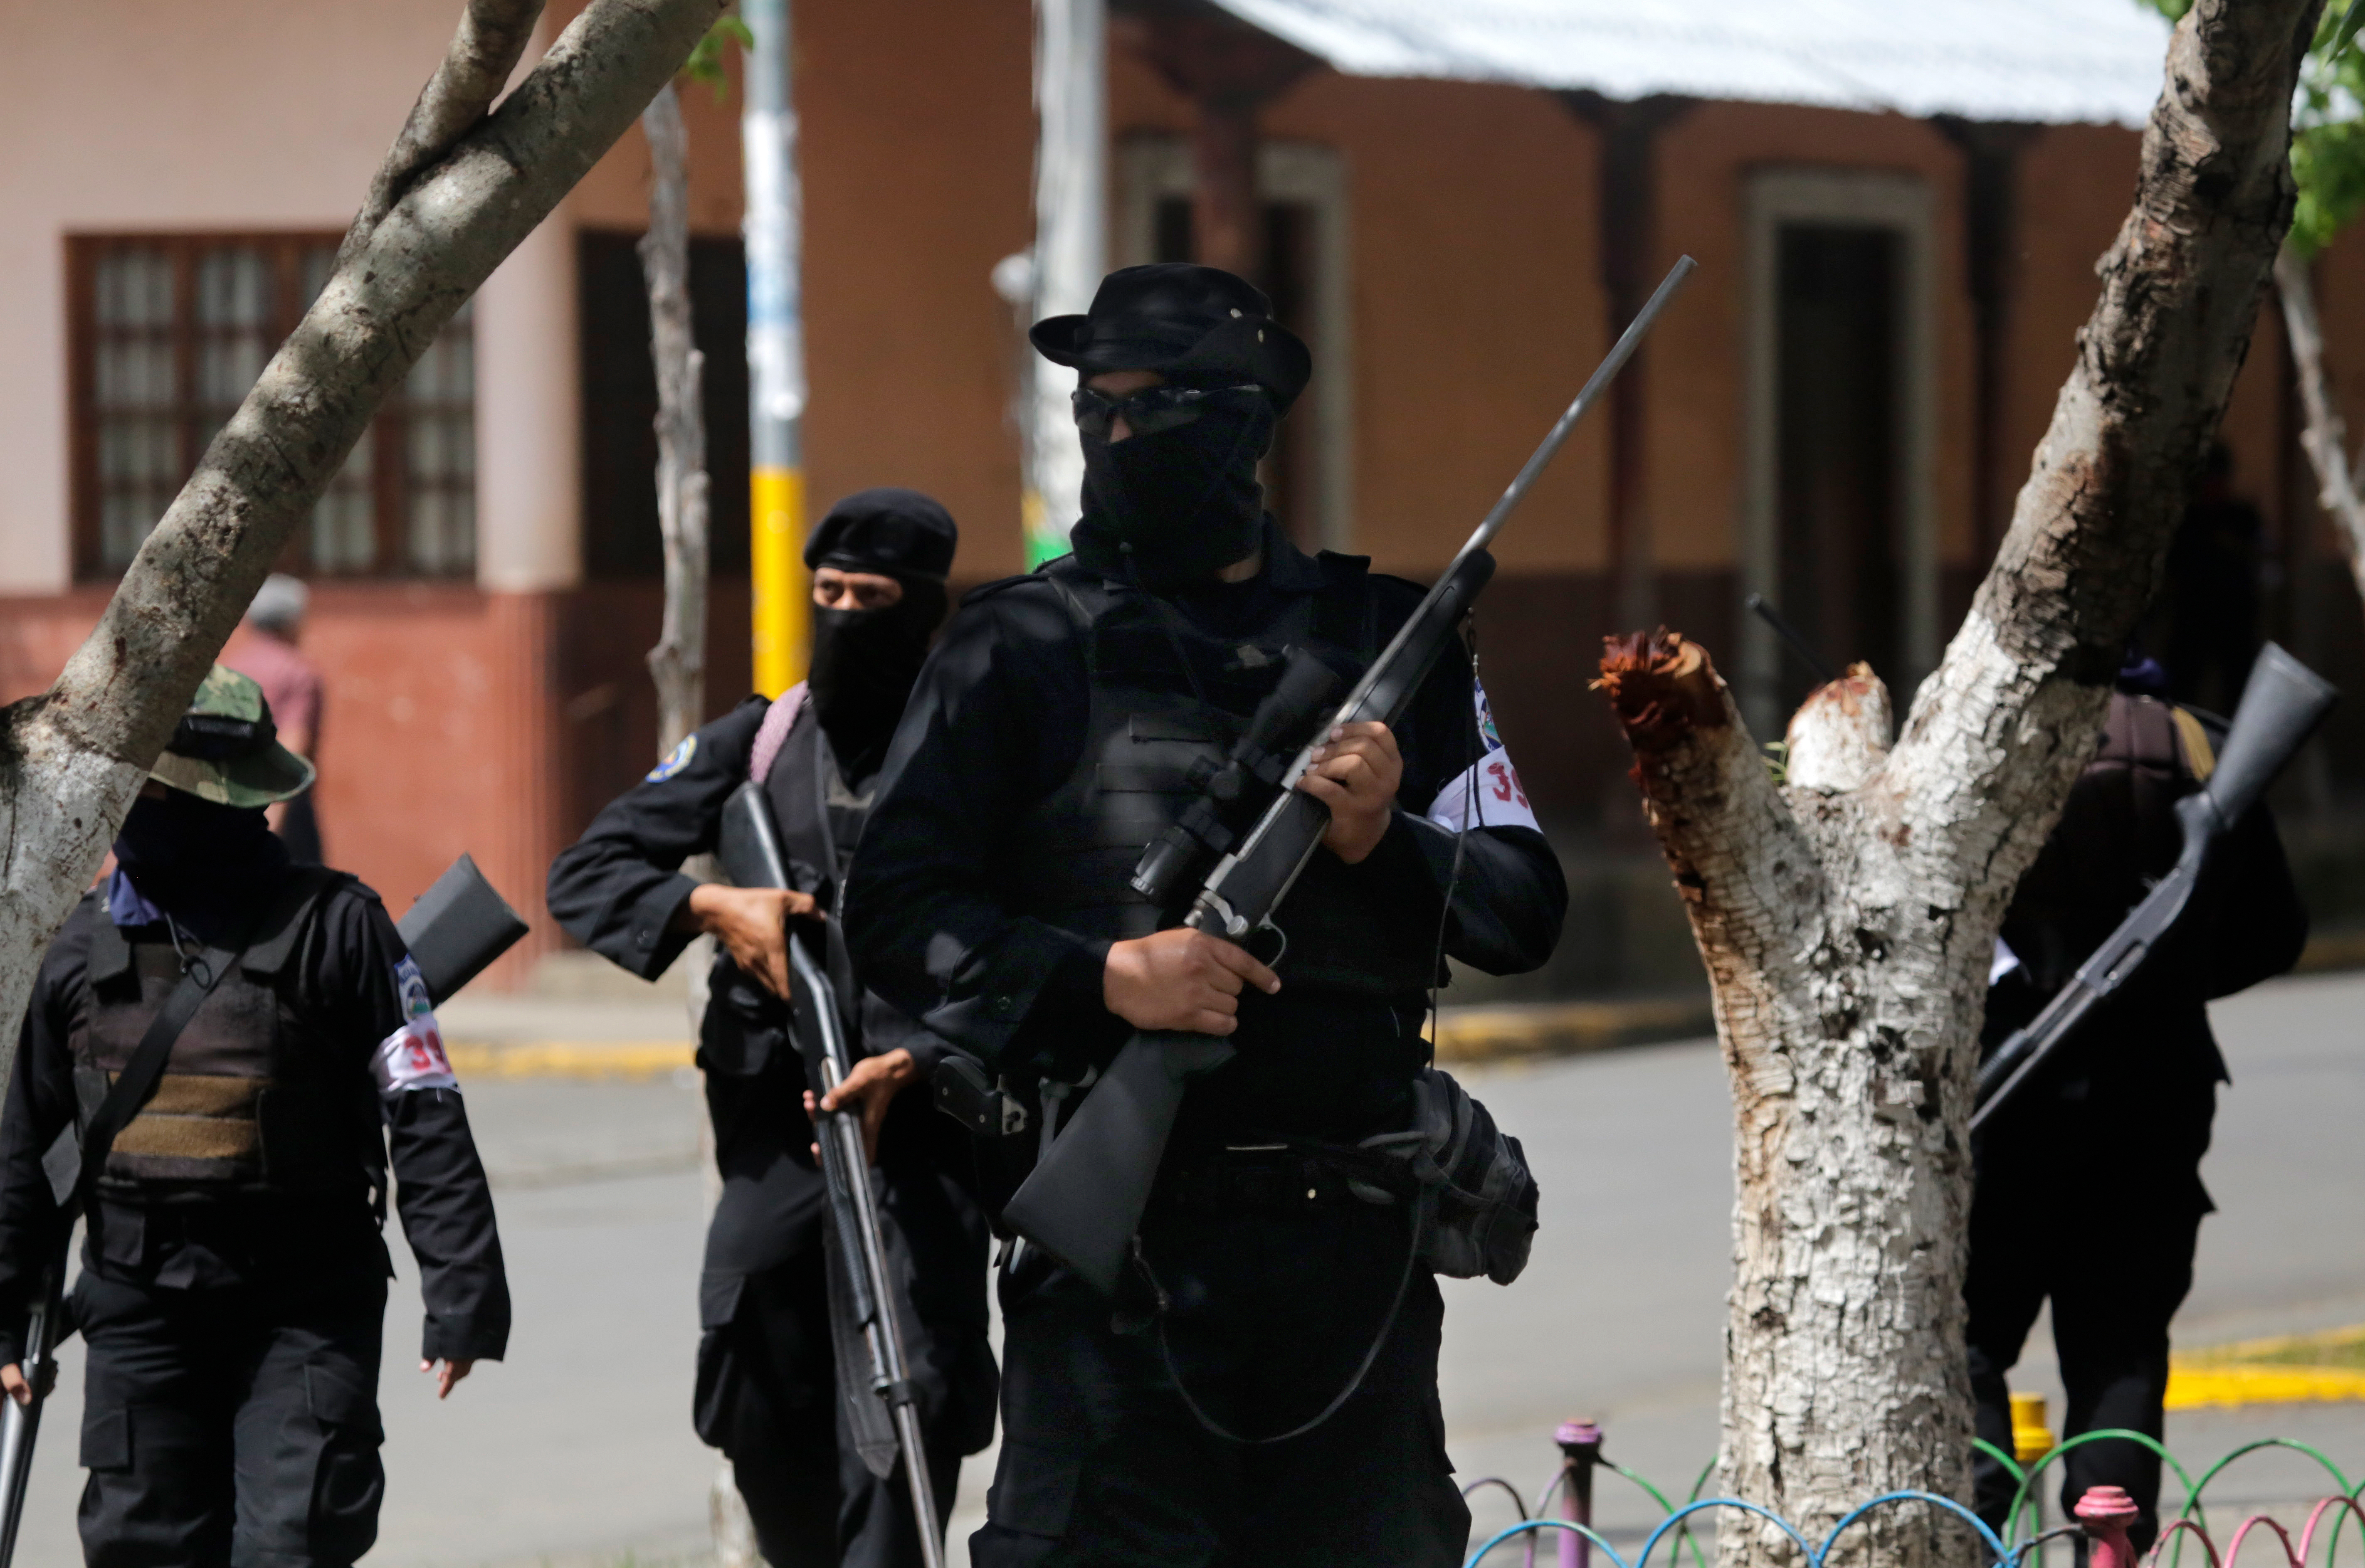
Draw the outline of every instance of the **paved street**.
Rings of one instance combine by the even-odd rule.
[[[439,1406],[413,1369],[418,1316],[401,1246],[384,1384],[390,1484],[381,1545],[369,1562],[393,1568],[588,1568],[690,1559],[704,1537],[704,1496],[714,1465],[687,1428],[701,1191],[696,1166],[698,1095],[684,1084],[477,1083],[471,1108],[498,1182],[519,1316],[513,1352]],[[1610,1455],[1679,1494],[1713,1451],[1729,1189],[1724,1087],[1713,1047],[1687,1043],[1470,1075],[1474,1087],[1527,1145],[1543,1186],[1546,1221],[1529,1275],[1508,1292],[1483,1282],[1450,1284],[1444,1395],[1452,1447],[1466,1476],[1504,1473],[1532,1495],[1557,1462],[1549,1435],[1562,1417],[1589,1414],[1608,1428]],[[2225,1100],[2206,1174],[2221,1212],[2205,1226],[2198,1282],[2179,1332],[2191,1344],[2365,1320],[2365,1145],[2364,975],[2282,981],[2221,1009],[2219,1022],[2238,1083]],[[2365,1406],[2319,1406],[2172,1416],[2170,1446],[2203,1463],[2248,1438],[2281,1432],[2319,1443],[2353,1473],[2365,1466]],[[74,1346],[39,1461],[22,1562],[71,1562],[79,1350]],[[2270,1455],[2233,1471],[2212,1495],[2233,1502],[2315,1495],[2299,1464]],[[1655,1511],[1621,1482],[1604,1480],[1602,1517],[1624,1534]],[[961,1534],[980,1517],[987,1466],[972,1462],[960,1496]],[[2050,1357],[2037,1345],[2016,1383],[2046,1388]],[[1507,1503],[1481,1502],[1481,1523],[1509,1518]]]

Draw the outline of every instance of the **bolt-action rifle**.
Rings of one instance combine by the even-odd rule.
[[[2183,914],[2213,849],[2252,806],[2338,697],[2336,689],[2279,646],[2269,642],[2254,663],[2222,748],[2203,787],[2175,802],[2182,840],[2178,862],[2029,1024],[2009,1036],[1979,1068],[1971,1127],[1974,1134],[2016,1095],[2100,1003],[2134,975]]]
[[[894,1450],[900,1447],[925,1568],[943,1568],[943,1543],[919,1422],[916,1391],[907,1371],[894,1275],[888,1261],[857,1112],[821,1112],[816,1102],[817,1136],[844,1293],[832,1294],[862,1337],[877,1403],[865,1406],[847,1391],[848,1410],[865,1462],[882,1479],[891,1472]],[[761,785],[752,781],[740,785],[724,805],[717,857],[726,875],[738,886],[788,889],[792,886],[769,801]],[[801,1045],[824,1094],[835,1090],[851,1068],[835,987],[793,934],[787,938],[794,1012]],[[881,1412],[891,1417],[892,1437],[881,1462],[863,1435]]]
[[[405,913],[397,926],[420,969],[432,1005],[440,1005],[518,941],[529,928],[465,853]],[[0,1394],[0,1568],[11,1565],[26,1503],[32,1459],[43,1406],[58,1376],[57,1347],[75,1330],[62,1296],[66,1261],[62,1242],[57,1256],[43,1266],[39,1298],[29,1311],[19,1368],[32,1393],[25,1406]],[[70,1193],[79,1189],[79,1158],[62,1185]]]
[[[1374,720],[1395,725],[1495,569],[1487,547],[1577,422],[1600,397],[1696,267],[1688,256],[1680,259],[1411,615],[1334,710],[1324,711],[1328,676],[1309,654],[1291,658],[1280,687],[1260,710],[1246,738],[1181,822],[1147,848],[1131,885],[1160,905],[1212,859],[1182,924],[1276,961],[1285,942],[1272,917],[1319,844],[1330,816],[1322,802],[1295,788],[1317,744],[1339,726]],[[1142,1031],[1127,1040],[1003,1210],[1007,1224],[1104,1293],[1114,1291],[1188,1081],[1221,1067],[1235,1052],[1222,1037],[1180,1031]]]

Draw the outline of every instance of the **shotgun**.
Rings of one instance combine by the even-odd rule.
[[[2178,862],[2029,1024],[2010,1036],[1979,1068],[1970,1128],[1974,1134],[2017,1094],[2101,1002],[2135,973],[2185,912],[2212,850],[2250,808],[2336,701],[2337,691],[2274,643],[2268,642],[2254,663],[2222,748],[2204,787],[2175,802],[2182,840]]]
[[[943,1568],[943,1542],[919,1421],[915,1387],[909,1377],[900,1325],[897,1288],[885,1249],[857,1114],[817,1111],[815,1117],[831,1225],[840,1252],[833,1279],[833,1318],[858,1328],[869,1364],[869,1386],[877,1403],[859,1401],[851,1378],[841,1376],[857,1445],[873,1473],[884,1479],[900,1447],[926,1568]],[[725,875],[737,886],[787,889],[793,886],[768,800],[760,783],[744,782],[724,803],[717,856]],[[835,987],[793,934],[787,938],[794,1013],[801,1048],[822,1093],[835,1090],[851,1070]],[[874,1446],[863,1438],[883,1407],[892,1423],[892,1442],[883,1464],[873,1460]]]
[[[1289,737],[1286,766],[1271,770],[1268,789],[1250,791],[1261,809],[1238,841],[1225,825],[1195,812],[1147,849],[1131,885],[1154,900],[1176,885],[1197,848],[1217,853],[1182,924],[1248,948],[1268,962],[1278,957],[1283,939],[1272,918],[1318,846],[1329,820],[1326,806],[1295,788],[1317,741],[1339,725],[1377,720],[1394,726],[1495,569],[1486,549],[1577,422],[1601,396],[1696,267],[1687,255],[1676,264],[1412,614],[1337,706]],[[1236,1049],[1222,1037],[1186,1032],[1140,1032],[1127,1040],[1006,1205],[1005,1222],[1104,1294],[1114,1292],[1188,1081],[1225,1064]],[[1319,686],[1318,673],[1295,660],[1279,689],[1251,724],[1251,732],[1282,727],[1272,706]],[[1215,781],[1265,782],[1267,770],[1237,751]]]

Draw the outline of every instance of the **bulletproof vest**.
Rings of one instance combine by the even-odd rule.
[[[1132,939],[1179,924],[1198,887],[1185,887],[1175,908],[1158,908],[1131,888],[1129,879],[1146,846],[1181,816],[1241,733],[1259,700],[1274,688],[1289,647],[1305,644],[1343,668],[1360,668],[1374,655],[1381,633],[1362,558],[1321,554],[1326,585],[1315,594],[1297,596],[1273,622],[1247,636],[1218,638],[1196,627],[1179,610],[1066,560],[1044,569],[1068,609],[1084,652],[1090,706],[1083,744],[1069,777],[1032,808],[1017,828],[1015,909],[1082,935],[1110,940]],[[1275,916],[1288,942],[1276,969],[1294,985],[1387,999],[1418,992],[1429,983],[1431,954],[1344,882],[1348,867],[1317,852]]]
[[[299,1006],[296,956],[322,901],[351,878],[317,868],[294,868],[246,948],[213,987],[175,1040],[155,1092],[117,1136],[95,1184],[100,1193],[120,1199],[203,1201],[243,1191],[315,1192],[359,1187],[383,1161],[374,1087],[361,1063],[365,1044],[329,1039],[308,1008]],[[70,1034],[79,1127],[86,1126],[183,974],[180,955],[164,924],[125,929],[104,918],[95,924],[88,958],[86,1003]]]

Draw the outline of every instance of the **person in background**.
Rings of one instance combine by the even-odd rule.
[[[1978,1139],[1967,1281],[1967,1341],[1978,1436],[2008,1453],[2012,1445],[2007,1377],[2047,1299],[2068,1406],[2062,1436],[2113,1428],[2162,1435],[2171,1319],[2190,1288],[2200,1222],[2213,1206],[2198,1170],[2209,1144],[2217,1084],[2230,1081],[2209,1025],[2206,1003],[2291,969],[2305,944],[2308,921],[2269,809],[2261,802],[2243,817],[2213,856],[2186,914],[2150,960],[2093,1015]],[[2225,725],[2169,701],[2159,665],[2131,651],[2108,709],[2102,746],[2074,785],[2061,818],[2007,911],[1988,998],[1982,1048],[1989,1051],[2035,1016],[2176,860],[2181,839],[2174,803],[2209,778]],[[2135,1442],[2114,1439],[2079,1445],[2064,1461],[2063,1509],[2096,1484],[2122,1485],[2143,1511],[2132,1536],[2139,1551],[2157,1540],[2160,1461]],[[2001,1530],[2017,1484],[2004,1466],[1983,1454],[1974,1460],[1975,1501],[1982,1518]]]
[[[895,729],[944,612],[958,530],[941,504],[911,489],[879,487],[845,498],[818,522],[806,544],[814,638],[810,678],[772,701],[755,695],[688,737],[639,784],[608,805],[550,869],[547,906],[569,934],[633,974],[655,980],[701,932],[718,939],[698,1051],[723,1187],[712,1217],[699,1293],[702,1330],[692,1412],[699,1436],[728,1455],[764,1557],[776,1568],[919,1568],[925,1552],[900,1470],[883,1476],[869,1469],[848,1416],[869,1373],[847,1320],[842,1360],[835,1341],[822,1218],[826,1197],[806,1110],[814,1085],[791,1034],[787,924],[830,921]],[[907,1283],[902,1327],[942,1528],[957,1495],[960,1460],[990,1442],[997,1392],[985,1292],[988,1226],[963,1179],[974,1168],[965,1132],[932,1107],[928,1084],[947,1044],[872,994],[844,1006],[856,1061],[825,1106],[859,1104],[876,1153],[883,1228]],[[764,786],[796,887],[783,891],[700,881],[679,870],[686,857],[715,849],[726,801],[749,778]]]
[[[308,605],[308,590],[301,579],[275,572],[261,586],[244,619],[249,634],[229,663],[260,686],[277,723],[279,744],[316,766],[324,684],[318,667],[298,650]],[[317,787],[271,807],[266,818],[297,864],[323,864],[323,850],[316,807]]]

